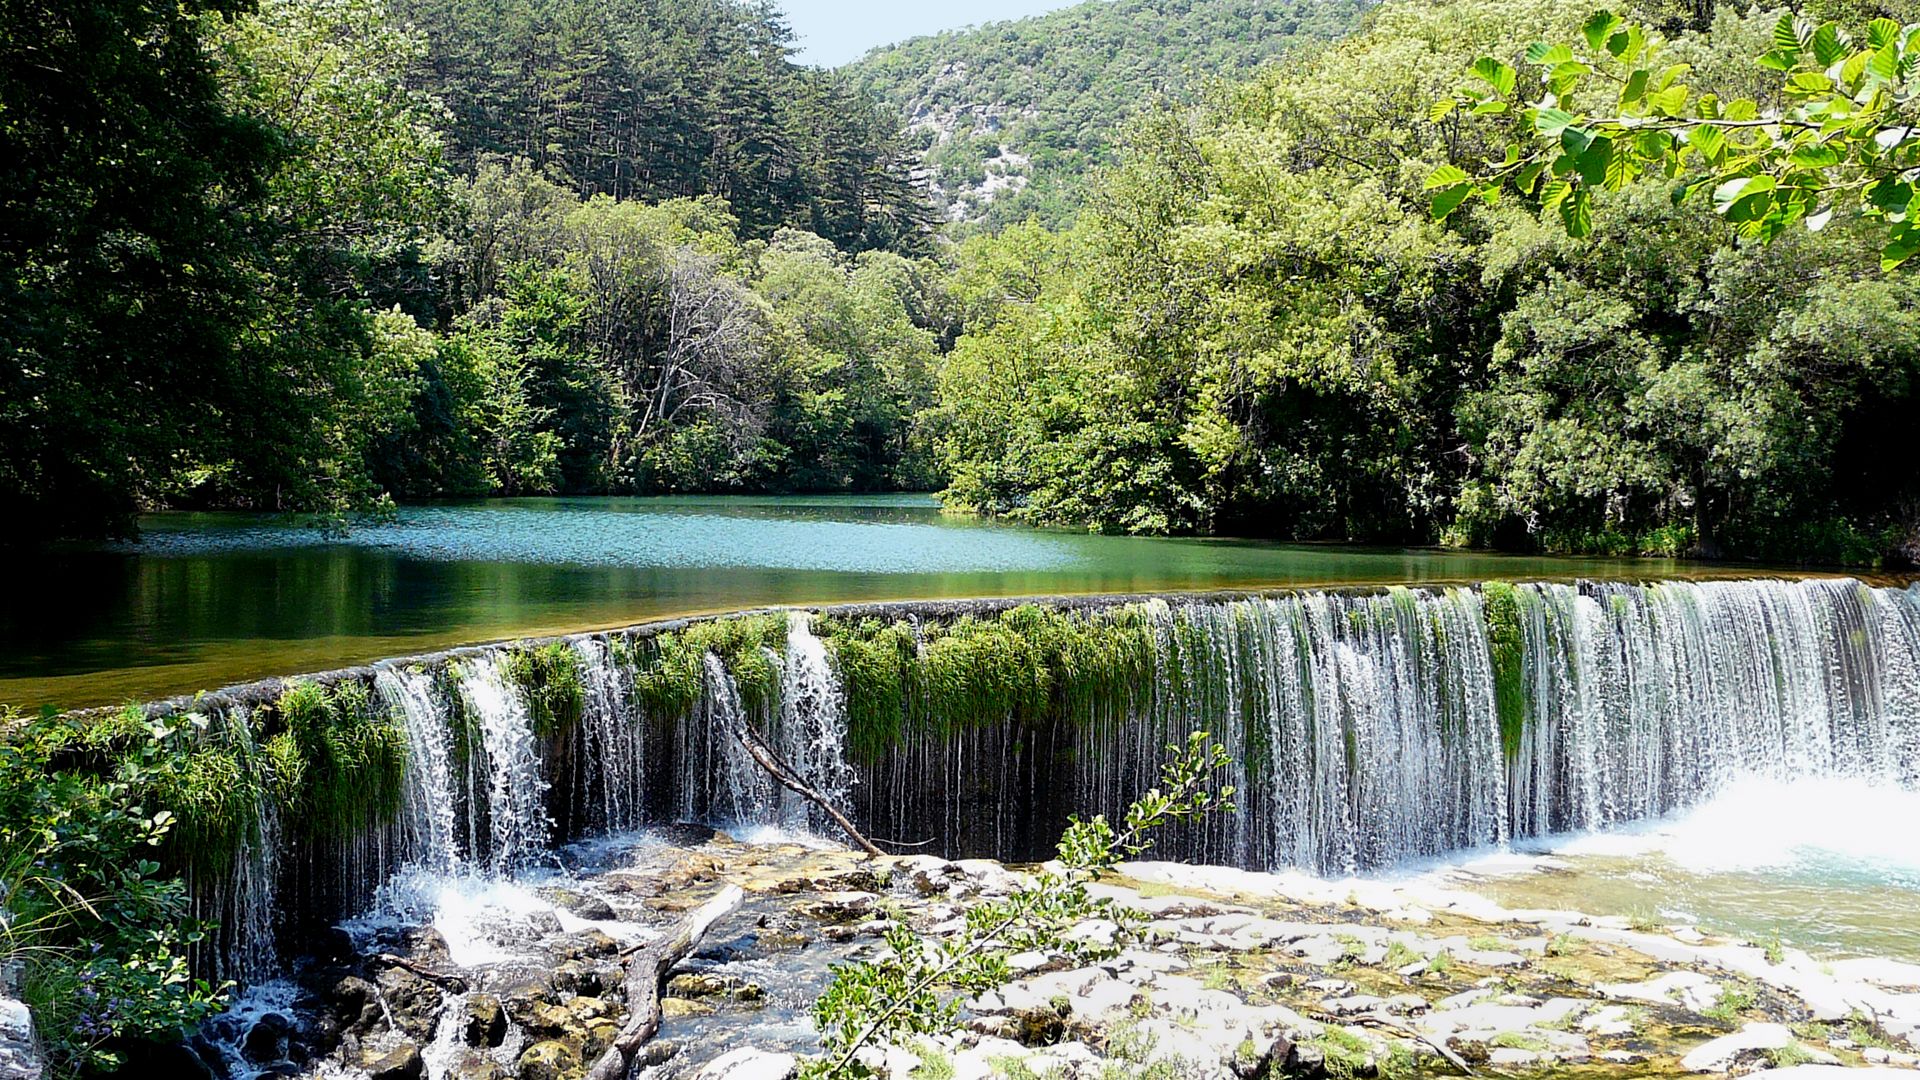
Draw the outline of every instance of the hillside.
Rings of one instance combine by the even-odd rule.
[[[1298,45],[1337,38],[1353,27],[1367,0],[1093,0],[1045,15],[941,33],[874,50],[843,70],[854,83],[901,110],[909,123],[909,141],[920,147],[936,198],[952,220],[1001,223],[1035,215],[1056,224],[1077,205],[1082,178],[1109,157],[1123,121],[1143,103],[1161,95],[1184,96],[1211,78],[1237,78]]]

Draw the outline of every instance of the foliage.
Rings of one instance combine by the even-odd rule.
[[[790,33],[772,6],[752,0],[653,0],[649,2],[401,0],[398,13],[424,31],[428,45],[416,82],[448,105],[452,157],[469,169],[490,155],[521,156],[577,194],[650,201],[707,195],[727,199],[749,237],[764,238],[783,226],[809,229],[847,250],[923,244],[927,209],[908,177],[898,138],[899,122],[835,73],[796,65],[786,58]]]
[[[1508,140],[1484,118],[1430,120],[1428,107],[1476,57],[1507,55],[1577,31],[1587,10],[1565,0],[1458,0],[1381,6],[1360,34],[1187,107],[1150,112],[1130,129],[1122,155],[1071,228],[1052,232],[1031,225],[962,243],[950,293],[967,320],[942,373],[938,424],[949,506],[1035,523],[1107,530],[1487,545],[1508,548],[1871,563],[1917,550],[1914,480],[1896,470],[1898,417],[1913,407],[1920,350],[1910,281],[1882,276],[1865,240],[1881,225],[1837,216],[1823,231],[1791,230],[1767,245],[1739,243],[1699,201],[1673,202],[1667,180],[1647,173],[1596,191],[1593,243],[1576,244],[1516,200],[1463,202],[1436,228],[1425,183],[1435,168],[1502,158]],[[1778,25],[1779,13],[1719,11],[1706,33],[1677,29],[1663,50],[1691,67],[1694,90],[1728,100],[1753,96],[1752,45]]]
[[[1518,755],[1524,735],[1528,710],[1524,671],[1523,637],[1520,622],[1520,594],[1510,582],[1488,581],[1481,586],[1481,594],[1495,688],[1495,703],[1506,761],[1513,762]]]
[[[404,730],[375,701],[364,683],[348,681],[329,687],[313,682],[295,682],[273,705],[274,721],[282,730],[269,745],[268,759],[301,778],[297,786],[284,781],[275,785],[287,819],[315,838],[342,838],[393,817],[402,799],[407,745]]]
[[[116,751],[100,733],[82,733],[62,719],[21,720],[8,715],[6,738],[0,740],[0,967],[19,967],[21,995],[35,1011],[56,1077],[114,1069],[133,1042],[182,1038],[219,1007],[224,991],[189,977],[186,954],[204,930],[190,918],[187,888],[179,878],[163,872],[160,859],[183,820],[149,800],[155,790],[170,790],[183,748],[195,742],[204,719],[181,717],[114,725]],[[112,750],[112,768],[99,768],[99,758]]]
[[[656,714],[677,715],[686,713],[700,700],[704,690],[706,656],[710,653],[722,659],[739,688],[744,705],[753,708],[777,701],[779,672],[767,654],[784,653],[788,626],[785,614],[771,613],[697,621],[681,629],[665,632],[633,646],[636,665],[633,694],[643,709]]]
[[[1159,96],[1189,97],[1213,80],[1240,77],[1304,44],[1336,38],[1354,26],[1366,5],[1345,0],[1305,0],[1279,5],[1248,0],[1099,0],[1015,21],[988,23],[875,49],[847,69],[850,79],[911,119],[911,135],[949,217],[996,229],[1035,216],[1051,225],[1063,224],[1080,206],[1093,173],[1114,161],[1115,136],[1133,111]]]
[[[523,646],[506,650],[499,659],[507,679],[519,688],[529,705],[533,731],[542,738],[552,738],[570,731],[579,721],[584,710],[586,689],[580,655],[568,642],[556,641],[537,648]]]
[[[1515,133],[1501,163],[1477,180],[1453,164],[1438,166],[1428,178],[1434,216],[1444,219],[1470,197],[1495,197],[1507,183],[1560,219],[1569,234],[1578,238],[1592,234],[1594,192],[1619,191],[1645,173],[1683,183],[1674,196],[1707,200],[1745,238],[1771,240],[1796,222],[1821,231],[1837,211],[1886,221],[1880,268],[1890,272],[1920,249],[1920,234],[1907,219],[1920,160],[1920,111],[1914,85],[1920,58],[1920,26],[1878,17],[1856,35],[1830,21],[1818,25],[1790,10],[1779,15],[1758,65],[1779,76],[1756,97],[1694,92],[1685,56],[1669,55],[1663,35],[1602,9],[1587,18],[1575,43],[1531,43],[1519,68],[1491,55],[1474,62],[1474,81],[1433,107],[1436,122],[1459,108],[1478,116],[1510,117]],[[1537,101],[1526,100],[1535,81],[1546,88]]]
[[[969,615],[947,622],[820,621],[815,629],[826,645],[846,693],[850,747],[857,757],[872,760],[897,743],[907,732],[934,732],[1004,722],[1038,726],[1057,721],[1086,723],[1131,706],[1149,689],[1155,661],[1153,631],[1136,608],[1084,614],[1037,605],[1022,605],[993,615]]]
[[[1023,951],[1050,949],[1088,958],[1115,949],[1069,935],[1076,924],[1092,918],[1111,919],[1120,926],[1116,940],[1140,933],[1146,917],[1091,894],[1087,886],[1149,848],[1153,831],[1169,823],[1196,819],[1213,812],[1232,812],[1232,787],[1214,787],[1211,775],[1229,763],[1226,751],[1196,731],[1184,746],[1170,745],[1160,785],[1135,800],[1118,830],[1102,816],[1073,821],[1059,840],[1057,859],[1003,898],[983,899],[965,909],[965,928],[947,937],[929,941],[902,925],[887,932],[885,956],[836,967],[833,980],[815,1003],[814,1019],[822,1034],[822,1055],[804,1064],[800,1076],[812,1079],[872,1075],[856,1056],[863,1047],[949,1031],[958,1023],[958,995],[979,993],[1011,980],[1008,958]]]

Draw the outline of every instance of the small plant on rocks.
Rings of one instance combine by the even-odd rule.
[[[1087,885],[1149,849],[1153,832],[1169,824],[1195,820],[1213,812],[1232,812],[1233,788],[1213,785],[1213,775],[1229,763],[1229,755],[1203,732],[1195,732],[1184,746],[1169,745],[1170,760],[1162,766],[1162,785],[1143,794],[1129,808],[1119,830],[1101,816],[1072,821],[1059,842],[1056,860],[1006,897],[980,900],[966,911],[963,930],[933,941],[899,925],[886,933],[887,952],[878,959],[841,966],[813,1009],[824,1053],[802,1066],[803,1080],[870,1076],[873,1072],[858,1056],[867,1046],[953,1031],[959,1025],[959,996],[984,992],[1012,980],[1009,958],[1020,952],[1053,950],[1088,960],[1115,953],[1119,942],[1137,939],[1147,922],[1143,915],[1092,895]],[[1093,918],[1108,919],[1120,927],[1111,945],[1080,940],[1066,934],[1076,925]]]

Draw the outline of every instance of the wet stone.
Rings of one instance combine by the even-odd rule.
[[[555,888],[542,891],[542,895],[557,907],[579,918],[594,921],[613,921],[618,919],[618,915],[606,901],[598,897],[568,889]]]
[[[370,1080],[421,1080],[425,1072],[424,1062],[417,1045],[407,1044],[396,1049],[368,1051],[362,1058],[360,1066]]]
[[[546,1040],[532,1044],[523,1051],[518,1060],[517,1071],[522,1080],[577,1080],[585,1066],[579,1047],[558,1040]]]
[[[502,1044],[507,1030],[507,1018],[499,998],[490,994],[472,994],[465,1000],[464,1009],[463,1039],[467,1045],[478,1047],[496,1047]]]
[[[666,992],[669,996],[695,999],[724,998],[740,1002],[758,1002],[765,998],[765,990],[757,983],[740,977],[701,972],[675,975],[666,985]]]

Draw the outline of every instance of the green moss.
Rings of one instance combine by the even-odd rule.
[[[1495,702],[1505,757],[1510,762],[1517,758],[1525,729],[1527,712],[1524,683],[1523,660],[1524,651],[1520,627],[1520,597],[1517,589],[1511,583],[1492,581],[1483,584],[1481,589],[1495,688]]]
[[[788,618],[782,613],[730,617],[700,622],[635,643],[632,649],[635,670],[634,697],[642,709],[658,715],[681,715],[690,710],[702,695],[704,684],[704,656],[710,652],[720,657],[734,678],[747,708],[760,709],[778,701],[779,671],[766,652],[784,653]]]
[[[585,688],[579,653],[566,642],[553,642],[539,648],[519,648],[506,651],[502,661],[506,675],[523,693],[528,702],[534,731],[541,738],[551,738],[569,731],[578,723],[584,709]]]
[[[241,847],[258,842],[260,823],[261,770],[251,754],[228,745],[209,745],[172,761],[155,772],[153,796],[158,805],[173,813],[175,820],[166,840],[175,864],[204,873],[220,873],[230,868]]]
[[[406,761],[406,733],[384,709],[375,705],[364,683],[346,682],[329,689],[307,681],[291,686],[273,707],[284,739],[269,740],[268,758],[276,767],[299,773],[298,784],[281,775],[273,779],[274,790],[292,796],[284,802],[290,820],[315,837],[343,837],[392,818],[400,806]]]
[[[1137,607],[1094,613],[1067,612],[1036,605],[1024,605],[999,613],[915,626],[904,622],[820,620],[814,629],[826,644],[846,694],[851,747],[858,756],[871,761],[911,732],[937,733],[994,723],[1038,725],[1056,722],[1086,723],[1136,705],[1152,687],[1156,651],[1152,627]]]

